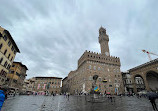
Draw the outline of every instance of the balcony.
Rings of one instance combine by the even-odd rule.
[[[126,84],[125,86],[129,88],[133,88],[133,85],[131,84]]]
[[[145,88],[145,85],[143,84],[136,84],[136,88]]]

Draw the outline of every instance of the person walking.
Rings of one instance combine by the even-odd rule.
[[[153,107],[154,111],[158,111],[155,101],[156,98],[153,97],[149,97],[149,99]]]
[[[0,87],[0,111],[1,111],[1,109],[5,100],[5,91],[4,93],[5,90]]]
[[[67,98],[68,96],[68,101],[69,99],[70,94],[68,92]]]
[[[113,98],[111,94],[110,97],[111,102],[113,102]]]

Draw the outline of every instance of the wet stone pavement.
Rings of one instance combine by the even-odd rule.
[[[3,106],[2,111],[153,111],[152,107],[148,99],[144,98],[141,98],[139,99],[135,97],[121,97],[121,98],[117,96],[115,100],[115,102],[111,102],[108,98],[104,98],[104,102],[96,103],[87,102],[85,96],[70,96],[69,99],[65,97],[62,95],[54,96],[56,97],[50,96],[35,96],[32,95],[28,96],[17,96],[13,98],[10,98],[6,100]],[[156,100],[157,105],[158,107],[158,100]]]

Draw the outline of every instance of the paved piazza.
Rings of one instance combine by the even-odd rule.
[[[111,101],[107,98],[105,98],[105,102],[99,103],[93,103],[85,101],[85,96],[70,96],[69,99],[63,96],[63,95],[52,97],[54,96],[35,96],[29,95],[31,96],[17,96],[13,98],[10,98],[6,100],[3,106],[2,111],[153,111],[152,107],[148,99],[144,98],[139,99],[135,97],[116,97],[115,102],[111,103]],[[158,100],[156,100],[157,104],[158,106]]]

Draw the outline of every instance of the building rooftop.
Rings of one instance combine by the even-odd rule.
[[[62,81],[66,80],[68,77],[66,76]]]
[[[83,63],[88,60],[89,61],[93,61],[109,64],[114,64],[120,66],[121,64],[120,65],[120,61],[119,57],[111,56],[107,56],[103,54],[90,51],[87,51],[87,49],[79,59],[78,62],[78,66],[79,66]]]
[[[26,68],[27,71],[29,69],[25,66],[27,65],[25,65],[20,62],[13,61],[15,62],[12,63],[17,63],[21,65],[21,66]]]
[[[12,37],[8,30],[5,29],[0,26],[0,33],[1,33],[5,32],[10,38],[10,39],[14,46],[16,50],[16,51],[20,53],[20,51]]]
[[[34,77],[37,78],[47,78],[58,79],[63,79],[59,77],[44,77],[40,76],[42,77]]]
[[[158,58],[153,60],[140,65],[130,69],[127,71],[133,71],[143,67],[148,66],[155,63],[158,63]]]

